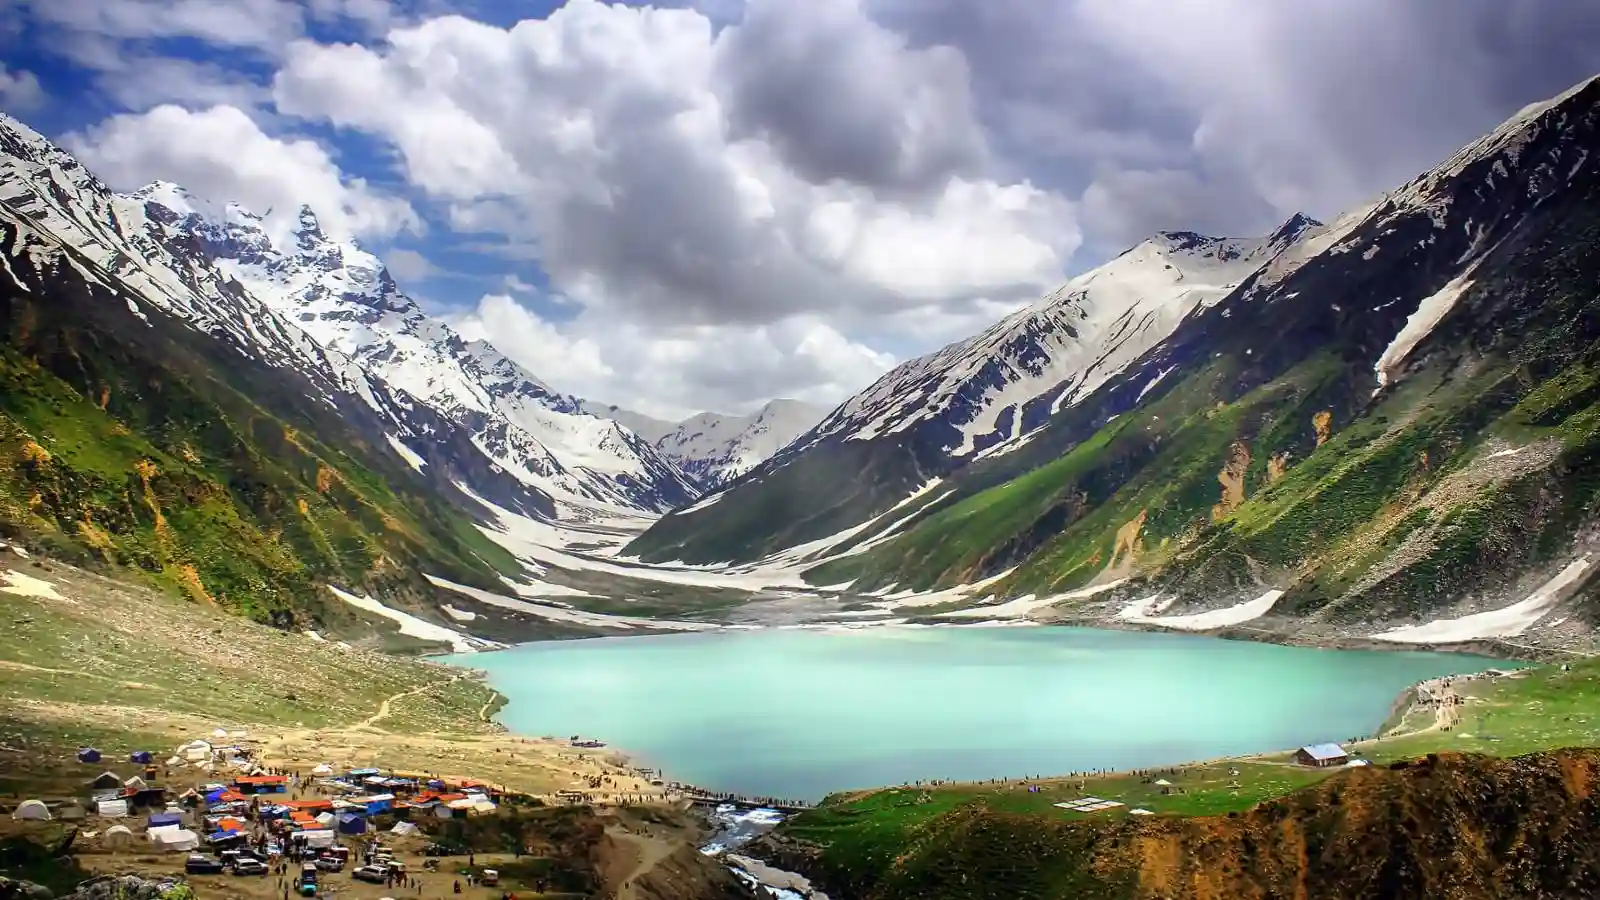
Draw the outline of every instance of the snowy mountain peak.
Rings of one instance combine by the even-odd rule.
[[[739,417],[706,411],[692,416],[655,442],[658,449],[698,481],[705,490],[716,490],[779,452],[820,420],[824,412],[821,408],[795,400],[778,399],[769,402],[753,414]]]
[[[236,204],[218,206],[170,182],[154,182],[129,195],[117,195],[51,142],[7,116],[0,119],[0,204],[79,252],[149,304],[252,357],[301,372],[316,386],[318,400],[336,407],[354,400],[384,417],[412,452],[467,481],[513,479],[560,511],[586,517],[596,511],[663,512],[690,500],[696,492],[684,475],[645,441],[620,426],[577,413],[574,399],[556,394],[485,342],[469,343],[402,293],[380,260],[353,242],[331,238],[310,208],[300,208],[297,219],[273,224]],[[419,403],[461,430],[434,446],[410,412]]]
[[[949,455],[959,457],[1005,452],[1060,410],[1082,399],[1162,340],[1193,312],[1214,305],[1316,225],[1311,219],[1298,214],[1267,237],[1248,239],[1209,236],[1190,231],[1162,231],[977,335],[896,367],[865,391],[850,399],[795,445],[799,449],[825,439],[872,440],[917,429]]]

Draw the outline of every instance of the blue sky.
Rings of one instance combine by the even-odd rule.
[[[12,0],[0,13],[0,105],[66,146],[117,189],[170,179],[209,199],[283,210],[310,203],[326,225],[380,252],[405,288],[471,337],[487,337],[559,389],[669,417],[707,408],[744,412],[775,396],[838,403],[896,362],[969,334],[1160,228],[1260,235],[1297,210],[1324,218],[1410,177],[1517,110],[1600,70],[1600,6],[1555,0],[1386,0],[1172,3],[1144,0],[713,0],[655,5],[464,0]]]

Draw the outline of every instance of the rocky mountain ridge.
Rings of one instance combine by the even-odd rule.
[[[812,583],[883,596],[984,582],[983,594],[1065,616],[1190,627],[1188,619],[1233,603],[1235,613],[1195,620],[1291,632],[1315,625],[1416,643],[1483,638],[1533,640],[1587,626],[1600,498],[1595,402],[1600,340],[1593,313],[1600,288],[1599,78],[1527,109],[1421,176],[1324,226],[1308,224],[1233,288],[1196,306],[1166,335],[1000,453],[977,453],[959,468],[938,463],[943,442],[922,443],[912,428],[884,440],[800,441],[708,503],[666,517],[629,548],[649,559],[750,559],[805,542]]]

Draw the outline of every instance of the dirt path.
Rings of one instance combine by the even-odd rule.
[[[358,729],[373,729],[377,722],[381,721],[389,716],[393,702],[409,697],[423,694],[438,688],[446,687],[459,681],[468,676],[458,675],[449,679],[392,695],[382,700],[376,714],[351,727]]]
[[[674,851],[675,847],[667,842],[649,835],[642,835],[619,828],[608,828],[607,833],[620,843],[631,847],[637,858],[633,868],[623,875],[617,887],[616,900],[640,900],[641,896],[636,882]]]

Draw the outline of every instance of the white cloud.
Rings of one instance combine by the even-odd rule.
[[[67,136],[66,144],[83,162],[114,187],[131,190],[154,180],[170,180],[214,202],[235,202],[267,216],[269,224],[289,225],[302,204],[311,205],[330,236],[386,235],[418,226],[419,220],[408,203],[375,190],[362,180],[345,177],[323,148],[309,139],[279,139],[266,134],[242,111],[224,105],[196,112],[165,104],[145,113],[117,115],[86,131]]]
[[[828,405],[868,384],[894,364],[893,357],[851,340],[817,317],[801,316],[757,327],[705,325],[662,329],[586,311],[570,322],[554,325],[507,295],[488,295],[470,312],[448,318],[466,339],[484,338],[562,391],[628,408],[672,421],[709,408],[748,413],[771,397],[782,396]]]
[[[45,99],[45,94],[36,76],[27,70],[9,68],[0,61],[0,106],[11,113],[23,113],[30,112],[42,105]]]
[[[20,0],[21,5],[34,16],[36,21],[70,33],[117,39],[140,39],[178,37],[195,38],[217,46],[271,50],[285,45],[303,32],[304,17],[301,5],[293,0]]]
[[[907,48],[862,16],[849,0],[830,0],[826,35],[866,48],[856,54],[896,72],[893,78],[850,80],[853,91],[886,93],[854,103],[851,115],[834,124],[803,96],[801,123],[834,129],[840,142],[872,112],[912,101],[917,110],[861,141],[867,160],[831,153],[828,134],[796,134],[789,121],[761,120],[729,132],[730,60],[744,58],[743,23],[718,30],[697,10],[636,8],[573,0],[548,17],[502,29],[451,16],[392,31],[385,47],[296,43],[273,84],[279,112],[354,128],[393,143],[413,185],[449,205],[453,227],[500,232],[535,243],[553,287],[584,306],[668,326],[741,323],[754,328],[804,315],[857,315],[972,302],[979,297],[1031,297],[1054,284],[1078,241],[1070,204],[1045,190],[976,170],[982,160],[957,57]],[[760,96],[789,96],[802,79],[788,76],[761,86]],[[961,121],[935,121],[942,110]],[[932,62],[944,65],[930,85]],[[763,0],[756,12],[780,5]]]
[[[386,266],[403,287],[412,282],[423,280],[438,274],[440,270],[422,254],[416,251],[402,248],[388,250],[382,257]]]

